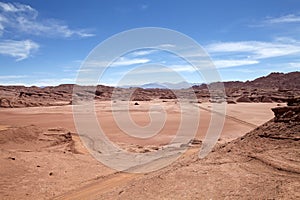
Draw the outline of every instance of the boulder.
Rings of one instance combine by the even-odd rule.
[[[7,108],[11,108],[12,107],[11,103],[8,99],[4,98],[1,98],[3,99],[0,99],[0,107]]]
[[[300,106],[287,106],[285,107],[280,107],[272,108],[272,110],[274,113],[275,117],[274,121],[277,122],[289,122],[293,121],[296,122],[300,122]]]
[[[250,98],[247,96],[242,96],[240,97],[235,101],[240,102],[247,102],[247,103],[251,102]]]
[[[263,96],[261,100],[261,102],[268,103],[272,103],[273,102],[271,98],[272,97],[267,96]]]
[[[227,104],[235,104],[237,103],[233,100],[229,99],[227,100]]]

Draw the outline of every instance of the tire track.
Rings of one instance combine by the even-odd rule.
[[[111,190],[115,189],[120,186],[122,186],[134,179],[144,175],[145,174],[139,174],[120,172],[116,172],[116,173],[106,176],[92,183],[76,189],[74,190],[61,195],[53,199],[57,200],[82,199],[95,199],[103,194],[108,192]],[[193,106],[210,113],[214,113],[223,116],[225,116],[225,118],[247,126],[253,128],[257,128],[258,126],[254,124],[244,121],[232,116],[215,111],[212,110],[195,104],[193,104]],[[188,149],[187,154],[192,154],[190,153],[196,151],[192,149]]]
[[[208,108],[206,108],[202,106],[193,104],[195,107],[200,108],[200,109],[208,112],[217,114],[223,116],[225,116],[225,118],[236,122],[240,124],[241,124],[245,125],[254,129],[258,127],[259,126],[252,123],[245,121],[229,115],[225,114],[224,114],[220,112],[215,111]]]
[[[117,187],[125,184],[136,177],[143,175],[141,174],[133,174],[122,172],[116,172],[116,173],[106,176],[92,183],[76,189],[72,191],[66,193],[53,199],[56,200],[70,200],[70,199],[74,200],[91,199],[95,199],[100,195],[106,193],[111,190],[115,189]]]

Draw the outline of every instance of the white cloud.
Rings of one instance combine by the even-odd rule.
[[[50,37],[64,37],[66,38],[74,36],[81,37],[90,37],[95,35],[90,33],[86,30],[82,29],[75,30],[70,28],[64,23],[54,19],[48,19],[40,20],[38,17],[38,11],[31,7],[31,6],[18,3],[6,3],[0,2],[0,11],[2,11],[0,15],[0,33],[2,33],[6,30],[16,33],[22,34],[39,35]]]
[[[186,64],[182,64],[184,65],[171,65],[167,67],[169,67],[173,70],[177,72],[193,72],[197,70],[198,69],[195,69],[192,65]]]
[[[195,68],[191,65],[187,64],[179,65],[171,65],[167,67],[169,67],[173,70],[177,72],[194,72],[198,70],[201,70],[209,68],[210,69],[215,68],[213,67],[219,68],[223,68],[234,67],[238,66],[249,65],[257,64],[260,62],[256,60],[213,60],[212,63],[209,61],[204,61],[198,62],[197,66],[195,66],[200,68]]]
[[[112,67],[131,66],[129,65],[144,64],[150,62],[151,60],[147,58],[133,58],[121,57],[116,60],[112,62],[111,62],[107,60],[100,60],[102,59],[96,60],[88,60],[83,62],[82,65],[85,66],[78,71],[80,72],[90,72],[101,68]]]
[[[162,44],[156,47],[159,48],[168,48],[166,49],[172,48],[174,48],[177,47],[173,44]]]
[[[269,18],[264,21],[266,23],[271,24],[286,23],[295,23],[300,22],[300,16],[292,14],[288,14],[290,15],[287,15],[275,18]]]
[[[28,5],[26,5],[18,3],[10,4],[12,3],[6,3],[0,2],[0,7],[1,7],[3,11],[8,12],[13,12],[32,11],[34,12],[35,10]]]
[[[59,79],[41,79],[34,82],[30,83],[30,85],[41,86],[54,86],[62,84],[73,84],[75,83],[75,79],[71,78],[63,78]]]
[[[127,66],[137,64],[144,64],[149,62],[151,60],[144,58],[140,58],[130,59],[123,57],[122,57],[117,60],[118,61],[113,62],[111,66]]]
[[[149,6],[145,4],[141,5],[140,9],[143,10],[149,9],[148,8]]]
[[[59,79],[41,79],[32,81],[20,82],[19,80],[17,81],[13,79],[11,80],[1,80],[0,78],[0,85],[21,85],[29,87],[30,86],[56,86],[62,84],[73,84],[75,83],[75,79],[69,78],[63,78]]]
[[[267,17],[259,22],[255,24],[251,24],[247,26],[252,27],[263,27],[267,26],[284,25],[294,25],[298,23],[299,25],[300,21],[300,15],[298,14],[289,14],[278,17]]]
[[[293,55],[300,54],[300,42],[298,41],[292,40],[296,42],[291,43],[286,41],[285,39],[286,42],[281,41],[269,42],[250,41],[230,42],[223,42],[215,43],[211,44],[206,47],[209,53],[235,53],[239,54],[246,53],[248,57],[255,60],[256,59],[270,58],[275,57]]]
[[[14,82],[16,81],[12,82],[8,82],[7,81],[3,82],[0,82],[1,87],[2,85],[13,86],[23,86],[30,87],[31,85],[24,82]]]
[[[28,76],[24,75],[2,75],[4,76],[0,76],[0,80],[17,79],[29,77]]]
[[[19,61],[28,58],[34,51],[38,50],[39,46],[38,44],[30,40],[24,40],[20,41],[12,40],[3,40],[1,41],[0,42],[0,54],[15,57],[17,61]]]
[[[4,27],[5,28],[3,24],[7,22],[7,19],[0,14],[0,35],[1,37],[4,31]]]
[[[260,62],[256,60],[216,60],[214,61],[213,61],[216,67],[219,68],[235,67],[237,66],[250,65],[257,64]]]
[[[166,65],[167,66],[156,64],[158,65],[153,65],[153,67],[149,67],[149,66],[145,68],[136,68],[135,70],[128,72],[131,74],[143,74],[160,73],[166,73],[183,72],[194,72],[198,69],[196,69],[191,65],[186,64],[182,64]],[[122,73],[123,75],[123,72]]]
[[[151,68],[140,68],[127,72],[125,72],[128,76],[129,73],[129,75],[140,74],[146,74],[159,73],[172,72],[172,70],[168,68],[162,68],[155,67]],[[122,72],[120,73],[124,74],[124,72]]]
[[[143,56],[151,54],[157,51],[158,50],[152,50],[154,49],[150,50],[142,50],[134,51],[131,53],[130,54],[130,55],[135,56]]]
[[[300,62],[292,62],[290,63],[289,64],[289,68],[292,68],[297,70],[300,71]]]

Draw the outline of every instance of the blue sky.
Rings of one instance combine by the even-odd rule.
[[[92,49],[96,47],[99,43],[120,32],[135,28],[148,27],[159,27],[172,29],[187,35],[196,41],[209,53],[223,80],[249,80],[274,72],[282,72],[299,71],[300,67],[300,0],[256,0],[248,1],[232,0],[222,1],[212,0],[176,1],[166,0],[162,1],[156,0],[151,1],[135,0],[102,0],[76,1],[66,0],[60,1],[44,0],[42,1],[1,1],[0,6],[0,85],[6,85],[19,84],[44,86],[65,83],[74,83],[81,65]],[[114,67],[110,68],[100,82],[109,85],[115,85],[124,75],[128,71],[147,64],[146,68],[156,63],[163,65],[176,71],[188,82],[198,82],[202,81],[186,63],[166,52],[157,51],[149,49],[125,55],[117,60]],[[146,77],[141,75],[141,70],[136,77],[132,77],[126,84],[140,84],[153,81],[155,82],[176,81],[161,73]]]

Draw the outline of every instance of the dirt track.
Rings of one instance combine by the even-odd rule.
[[[91,157],[81,143],[74,126],[72,111],[71,106],[60,106],[56,107],[40,107],[0,109],[0,123],[2,131],[7,131],[21,127],[27,126],[28,133],[32,132],[31,125],[41,131],[36,131],[43,137],[51,130],[58,130],[62,127],[65,131],[56,134],[65,134],[70,131],[74,142],[75,154],[71,152],[66,151],[65,146],[60,145],[51,147],[45,146],[36,146],[39,150],[29,150],[28,148],[36,145],[35,140],[26,142],[27,146],[23,146],[20,150],[17,143],[8,143],[10,148],[8,149],[1,144],[1,170],[3,179],[0,183],[0,188],[7,188],[2,191],[0,195],[5,199],[13,199],[21,197],[24,199],[50,199],[56,197],[60,197],[66,199],[70,197],[77,197],[82,199],[83,195],[87,197],[91,195],[95,197],[105,195],[108,191],[123,187],[129,183],[145,175],[137,175],[117,173],[113,170],[109,169]],[[99,120],[101,121],[101,125],[109,135],[110,139],[119,143],[127,143],[131,149],[139,149],[138,146],[153,145],[161,145],[169,141],[177,127],[180,114],[173,101],[163,102],[163,106],[167,108],[168,117],[165,129],[162,133],[157,136],[146,141],[128,137],[119,130],[112,121],[112,116],[110,111],[109,102],[100,102],[96,105]],[[274,116],[269,109],[277,104],[243,104],[229,105],[227,112],[230,117],[226,119],[224,128],[221,136],[220,143],[232,140],[241,136],[254,128],[248,125],[244,121],[258,126]],[[148,109],[151,102],[140,102],[140,106],[133,106],[131,114],[136,123],[143,125],[149,123],[149,116],[144,114]],[[201,116],[197,138],[201,139],[204,135],[211,117],[209,112],[205,110],[200,110]],[[182,159],[188,162],[199,149],[195,148],[190,150]],[[22,176],[22,181],[18,183],[17,178]],[[20,191],[20,184],[25,186]],[[201,105],[208,107],[209,103]],[[10,159],[12,156],[15,160]],[[240,120],[232,120],[236,118]]]
[[[112,175],[108,177],[98,180],[91,184],[83,187],[81,188],[77,188],[75,191],[69,192],[63,195],[58,197],[57,199],[97,199],[97,197],[101,196],[101,195],[109,193],[110,190],[114,190],[114,189],[126,186],[129,183],[133,181],[137,178],[141,178],[142,179],[143,174],[130,174],[122,172],[120,172]],[[235,122],[244,126],[245,125],[253,129],[257,127],[259,126],[246,121],[248,119],[242,120],[232,116],[226,115],[225,115],[227,120],[231,120]],[[185,160],[193,155],[195,156],[195,155],[199,149],[199,145],[197,148],[193,148],[188,150],[184,155],[183,159],[181,160]],[[211,109],[196,105],[196,106],[205,111],[210,113]],[[192,162],[188,159],[189,161],[187,162]],[[270,105],[273,106],[275,105]],[[217,113],[220,114],[222,113]]]

